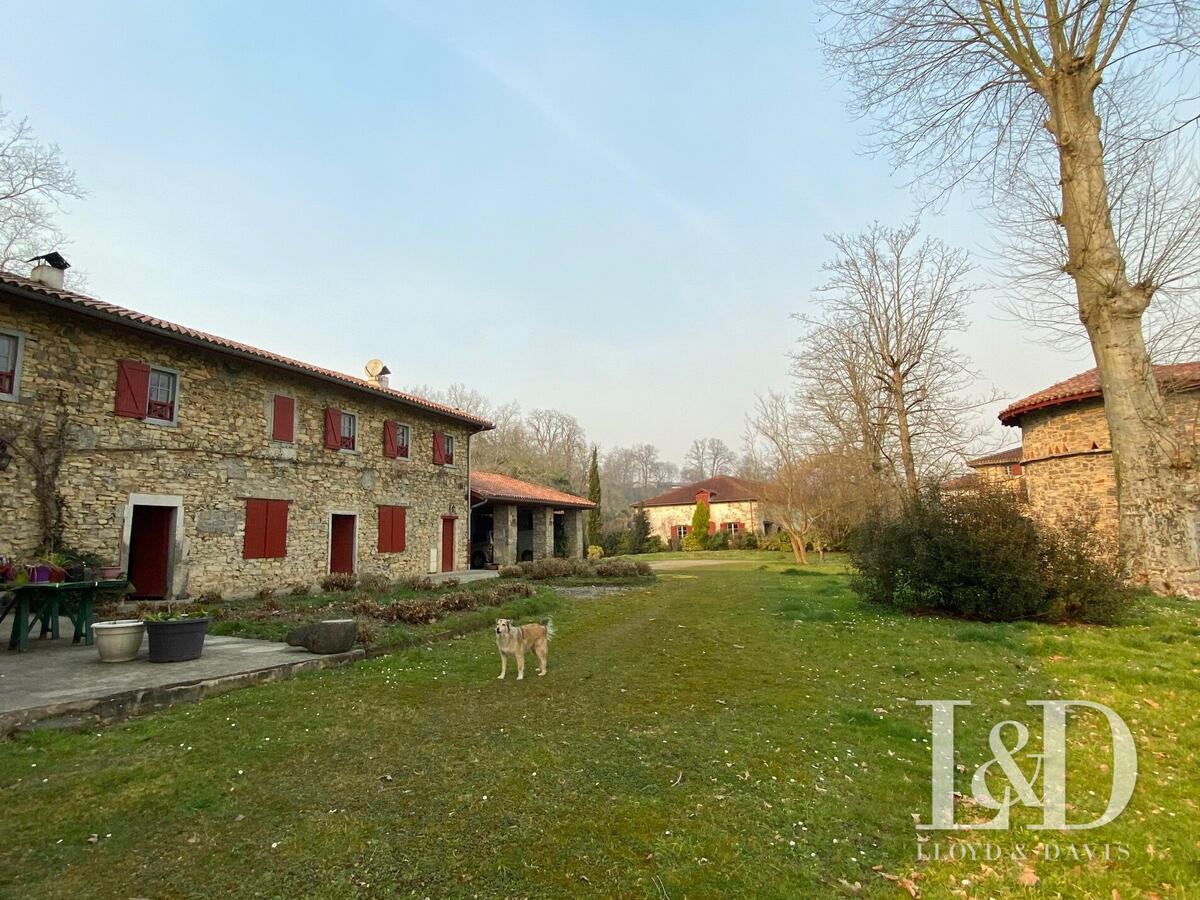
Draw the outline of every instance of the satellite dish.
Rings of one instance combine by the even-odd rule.
[[[376,378],[385,371],[385,367],[381,359],[370,359],[366,364],[365,369],[368,376],[372,379]]]

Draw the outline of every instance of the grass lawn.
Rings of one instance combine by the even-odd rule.
[[[1200,610],[1181,602],[1157,601],[1132,624],[1109,629],[979,624],[900,617],[857,603],[837,566],[809,567],[747,559],[729,565],[663,572],[656,583],[593,599],[557,598],[548,676],[500,682],[493,637],[486,631],[286,682],[235,692],[86,734],[39,733],[0,745],[0,784],[4,789],[0,892],[10,896],[346,896],[358,893],[408,896],[907,896],[904,878],[923,896],[1192,896],[1200,879],[1197,825],[1200,820]],[[1029,860],[919,862],[914,815],[928,821],[930,801],[929,713],[916,699],[969,698],[975,705],[958,717],[959,790],[970,795],[970,773],[987,760],[990,725],[1007,717],[1030,723],[1032,751],[1042,743],[1026,700],[1055,697],[1099,700],[1124,715],[1136,739],[1141,775],[1125,814],[1102,829],[1052,837],[1020,827],[986,836],[1008,852],[1021,843]],[[1106,804],[1111,756],[1105,730],[1085,716],[1072,723],[1067,776],[1072,819],[1092,819]],[[1033,857],[1037,842],[1125,846],[1129,858],[1113,862]]]

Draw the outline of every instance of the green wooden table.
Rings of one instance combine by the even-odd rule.
[[[73,644],[83,640],[88,646],[94,643],[92,624],[95,596],[99,590],[123,590],[129,585],[126,579],[77,582],[40,583],[0,586],[0,604],[4,605],[0,620],[11,611],[14,617],[10,636],[9,649],[28,650],[29,636],[34,626],[40,623],[40,637],[44,638],[49,633],[56,640],[59,636],[59,615],[66,615],[74,627]]]

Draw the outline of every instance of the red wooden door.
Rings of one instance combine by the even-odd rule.
[[[171,527],[175,511],[173,507],[134,505],[130,532],[128,576],[135,588],[134,598],[163,599],[167,594]]]
[[[353,573],[355,558],[355,545],[356,515],[335,515],[331,516],[330,573]]]
[[[454,554],[455,538],[455,517],[443,517],[442,522],[442,564],[441,568],[444,573],[454,571],[455,558]]]

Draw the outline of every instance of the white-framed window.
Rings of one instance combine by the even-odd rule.
[[[410,426],[402,423],[397,423],[396,428],[396,438],[397,458],[404,459],[410,459],[411,435],[411,430]]]
[[[342,411],[341,416],[340,441],[340,449],[348,451],[357,451],[357,418],[355,414]]]
[[[739,532],[739,523],[735,522],[723,523],[723,529],[727,531],[732,534],[735,534]]]
[[[20,334],[0,330],[0,400],[18,400],[19,386],[23,340]]]
[[[170,424],[176,423],[177,414],[179,379],[178,373],[170,370],[150,367],[148,384],[146,419],[149,421]]]
[[[454,465],[454,452],[455,446],[453,437],[447,434],[444,438],[444,465]]]
[[[675,537],[679,539],[686,537],[691,527],[687,525],[677,525],[675,528]]]

